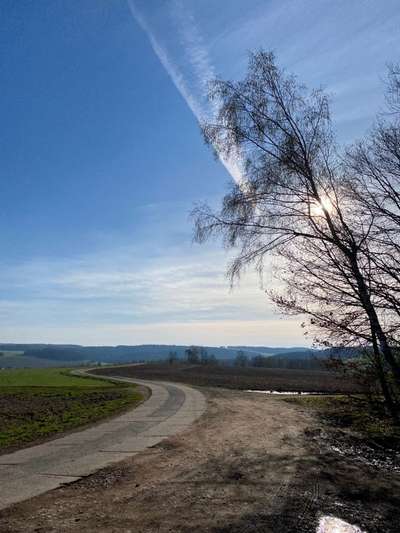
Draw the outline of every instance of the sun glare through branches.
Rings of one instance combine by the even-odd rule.
[[[315,217],[323,217],[327,214],[332,214],[334,207],[332,202],[328,196],[324,195],[325,196],[321,196],[320,201],[316,201],[312,202],[310,209],[311,215]]]

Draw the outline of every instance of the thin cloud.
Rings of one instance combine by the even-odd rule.
[[[138,24],[148,37],[151,45],[156,55],[178,90],[193,113],[200,122],[202,115],[202,111],[199,104],[190,92],[182,75],[169,58],[165,50],[161,45],[153,33],[145,19],[138,10],[132,0],[128,0],[128,5],[133,17]]]
[[[127,0],[132,16],[141,28],[145,32],[156,55],[199,123],[212,119],[215,115],[218,108],[218,101],[211,106],[207,100],[208,86],[209,81],[216,78],[216,74],[203,40],[193,15],[185,9],[181,1],[177,0],[170,4],[172,8],[170,13],[177,27],[179,35],[184,47],[186,60],[193,75],[193,80],[191,84],[170,56],[155,34],[147,20],[138,9],[133,0]],[[237,183],[243,182],[242,162],[238,149],[236,152],[227,157],[220,153],[218,154],[221,162]]]
[[[29,261],[19,268],[0,266],[0,278],[7,281],[9,295],[3,294],[0,300],[0,315],[2,322],[2,338],[4,342],[10,339],[25,339],[28,332],[37,331],[30,339],[37,340],[39,334],[51,341],[64,341],[65,336],[52,334],[56,329],[72,338],[75,330],[75,342],[91,342],[104,325],[109,328],[109,343],[150,341],[150,333],[154,335],[154,342],[167,342],[171,334],[177,342],[182,331],[181,324],[192,324],[186,330],[185,342],[192,343],[203,337],[203,344],[214,342],[232,344],[236,339],[235,322],[241,329],[242,343],[257,343],[262,335],[261,322],[266,329],[264,340],[269,339],[269,331],[276,331],[268,324],[277,322],[276,315],[258,286],[255,274],[241,281],[241,290],[229,292],[224,275],[225,253],[215,250],[199,255],[186,249],[144,264],[134,261],[138,251],[134,248],[121,250],[115,249],[74,260],[61,259]],[[286,342],[295,342],[297,332],[287,332]],[[118,328],[124,326],[127,336],[119,337]],[[214,332],[208,338],[205,324]],[[249,326],[250,336],[245,335],[245,323]],[[105,342],[99,336],[97,343]],[[83,324],[85,329],[79,329]]]

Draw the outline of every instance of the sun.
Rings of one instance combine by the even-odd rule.
[[[319,202],[313,202],[311,205],[311,215],[315,217],[321,217],[325,216],[325,213],[331,214],[333,211],[333,207],[334,207],[331,201],[327,195],[321,197]]]

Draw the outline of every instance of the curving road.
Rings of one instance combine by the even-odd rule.
[[[72,482],[112,463],[122,460],[158,443],[162,440],[185,429],[202,415],[206,408],[206,402],[202,393],[188,386],[164,382],[151,382],[137,379],[121,378],[116,376],[111,379],[126,382],[132,382],[147,386],[152,392],[150,398],[137,407],[121,415],[87,429],[35,446],[4,455],[0,455],[0,509],[40,494],[66,483]]]

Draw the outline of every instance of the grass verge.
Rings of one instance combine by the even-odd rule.
[[[71,376],[66,369],[0,370],[0,453],[13,450],[58,434],[102,419],[139,403],[143,398],[133,385],[117,384],[89,377]]]
[[[393,424],[391,418],[385,415],[383,410],[378,407],[372,407],[363,396],[349,396],[340,395],[336,396],[307,396],[288,398],[283,400],[291,403],[295,403],[315,411],[331,426],[349,432],[355,433],[370,444],[385,448],[400,449],[400,427]]]

